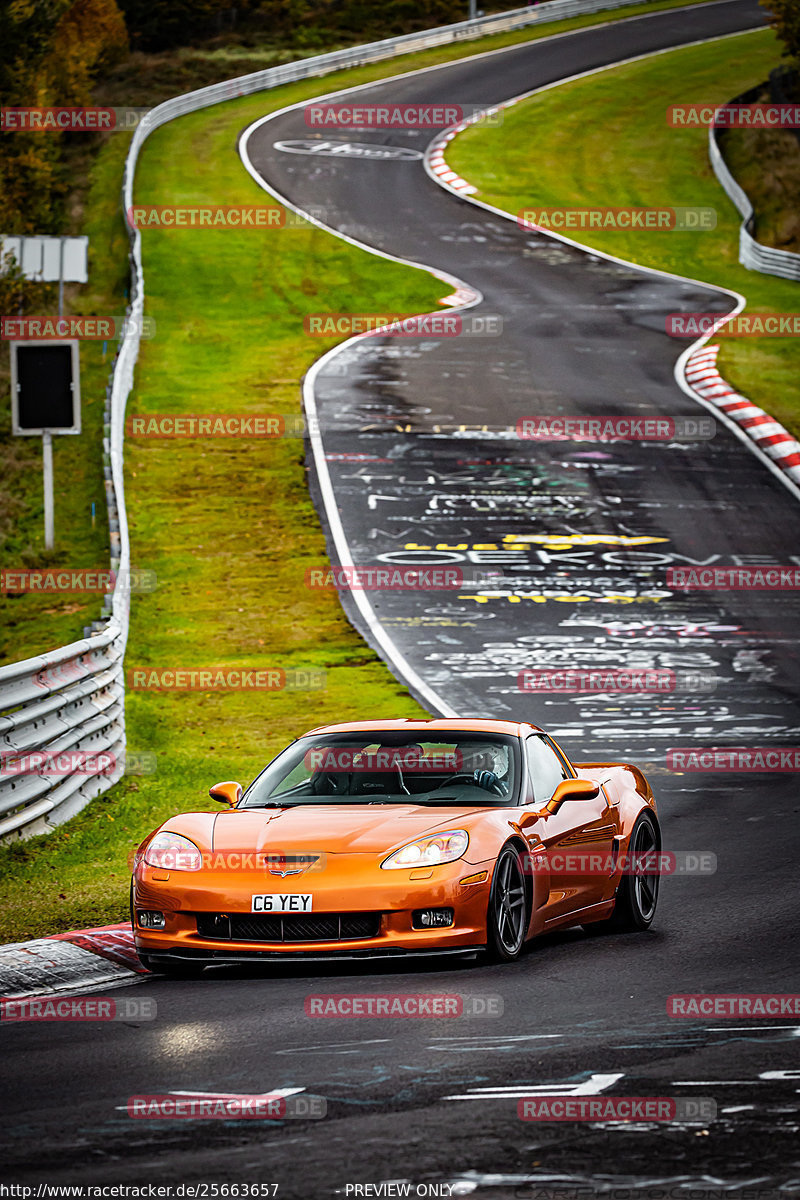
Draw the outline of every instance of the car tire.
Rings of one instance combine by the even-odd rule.
[[[487,912],[487,938],[486,953],[489,960],[495,962],[508,962],[516,960],[520,955],[524,946],[529,917],[523,865],[519,850],[513,844],[506,844],[499,854],[493,875]]]
[[[583,925],[584,930],[591,935],[619,932],[638,932],[647,930],[651,925],[656,913],[659,885],[659,874],[641,875],[626,874],[622,876],[617,892],[614,908],[610,916],[604,920]],[[647,809],[638,816],[631,834],[628,853],[637,855],[660,850],[661,842],[659,827],[653,815]]]

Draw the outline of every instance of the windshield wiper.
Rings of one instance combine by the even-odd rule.
[[[295,803],[271,801],[258,804],[246,804],[241,807],[245,809],[268,808],[286,808],[299,806],[295,801]]]
[[[493,807],[497,806],[496,803],[489,799],[477,799],[471,800],[453,796],[440,796],[427,799],[415,799],[413,802],[422,806],[435,806],[455,804],[464,806]],[[505,798],[497,797],[497,801]]]
[[[491,799],[465,799],[457,796],[439,795],[428,798],[413,795],[392,797],[388,796],[353,796],[343,795],[324,798],[316,797],[312,799],[295,801],[291,803],[270,801],[264,803],[242,805],[243,809],[279,809],[299,807],[342,805],[358,806],[377,805],[445,806],[457,804],[467,806],[490,807],[499,806]],[[513,807],[513,804],[500,804],[504,807]],[[503,801],[504,797],[497,797],[497,801]]]

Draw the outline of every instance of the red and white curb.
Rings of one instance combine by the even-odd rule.
[[[0,997],[11,999],[80,991],[129,982],[146,972],[136,954],[130,925],[126,923],[105,927],[80,930],[15,944],[0,945]]]
[[[432,172],[442,182],[461,194],[475,194],[478,189],[451,169],[445,160],[444,151],[450,141],[459,133],[464,131],[472,122],[468,121],[457,125],[431,143],[426,156],[427,164]]]
[[[689,390],[706,403],[712,405],[738,426],[755,447],[768,458],[772,467],[795,485],[800,484],[800,444],[780,423],[746,397],[736,392],[720,375],[716,367],[719,345],[701,345],[690,354],[683,365],[683,377]],[[547,91],[556,84],[510,99],[504,103],[449,128],[429,145],[424,160],[426,168],[441,186],[465,197],[474,195],[479,189],[450,169],[443,153],[448,144],[471,125],[507,107],[511,107],[539,91]],[[562,235],[546,230],[548,236],[614,261],[622,261]],[[514,221],[513,215],[477,199],[470,199],[470,203]],[[655,274],[671,274],[654,270]]]
[[[712,404],[729,418],[737,423],[752,441],[795,483],[800,483],[800,443],[776,420],[746,397],[736,392],[720,375],[716,365],[720,345],[705,345],[694,351],[687,360],[684,369],[685,378],[690,387],[704,400]]]

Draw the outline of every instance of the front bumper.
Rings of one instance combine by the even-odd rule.
[[[284,880],[276,880],[262,871],[165,872],[140,863],[133,881],[134,939],[137,950],[147,956],[213,963],[316,958],[356,959],[471,952],[486,945],[486,917],[491,876],[491,867],[458,861],[421,872],[408,870],[386,872],[371,863],[333,862],[329,856],[325,872],[310,872]],[[209,937],[198,931],[198,914],[251,914],[251,896],[270,892],[312,894],[313,915],[375,913],[378,919],[376,936],[326,940],[238,940],[234,937]],[[430,908],[452,908],[454,922],[448,927],[413,929],[412,912]],[[141,928],[138,923],[139,910],[163,912],[166,921],[163,929]],[[485,871],[485,880],[463,885],[460,880]]]

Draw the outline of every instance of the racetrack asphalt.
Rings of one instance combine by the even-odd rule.
[[[447,272],[483,294],[479,312],[503,316],[502,337],[416,340],[373,338],[335,354],[315,377],[315,394],[333,494],[356,563],[418,545],[495,546],[454,562],[503,570],[502,592],[545,595],[541,600],[400,592],[372,597],[379,622],[424,682],[458,713],[525,718],[549,728],[574,758],[629,757],[647,769],[660,804],[666,847],[716,853],[717,874],[665,879],[657,922],[648,934],[590,938],[577,930],[546,937],[510,967],[446,963],[220,968],[188,983],[145,977],[112,995],[156,1000],[156,1019],[90,1023],[3,1024],[4,1113],[0,1141],[5,1179],[18,1183],[277,1183],[279,1198],[358,1195],[353,1186],[403,1180],[480,1196],[753,1196],[768,1200],[800,1194],[797,1146],[798,1022],[785,1019],[668,1018],[667,997],[676,993],[789,993],[797,981],[797,796],[792,774],[675,774],[666,767],[666,749],[677,746],[789,746],[797,743],[797,615],[792,593],[669,594],[663,568],[688,560],[792,562],[797,500],[726,428],[705,442],[616,443],[598,448],[520,441],[505,432],[530,413],[705,415],[673,382],[678,346],[659,331],[669,310],[728,311],[733,301],[699,286],[639,272],[531,234],[441,191],[418,160],[364,160],[281,152],[273,142],[310,138],[301,111],[290,111],[261,125],[248,140],[252,163],[272,188],[300,208],[325,208],[327,224],[382,250]],[[368,98],[488,105],[558,78],[633,55],[756,26],[763,16],[750,0],[724,0],[552,39],[371,87]],[[516,1117],[516,1095],[580,1086],[607,1095],[709,1097],[718,1105],[715,1122],[525,1124]],[[715,676],[714,688],[664,696],[543,698],[517,691],[519,669],[579,660],[581,665],[654,666]],[[327,1102],[325,1119],[264,1122],[132,1120],[125,1109],[130,1096],[183,1091],[257,1094],[293,1087]],[[304,1011],[308,995],[427,993],[500,998],[501,1017],[313,1020]],[[369,130],[356,139],[423,149],[433,132]],[[666,538],[637,550],[615,540],[586,545],[586,536]],[[631,604],[570,599],[587,593],[635,593]],[[374,640],[351,604],[350,617]],[[374,462],[346,461],[356,451]]]

